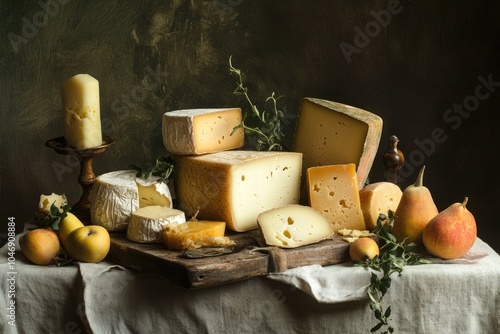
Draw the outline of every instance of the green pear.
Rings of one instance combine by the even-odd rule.
[[[403,192],[400,202],[394,214],[394,222],[392,231],[399,242],[406,238],[406,244],[410,243],[421,244],[422,234],[424,229],[431,219],[432,219],[438,214],[438,210],[434,202],[431,194],[428,188],[423,185],[423,178],[425,167],[424,165],[419,173],[416,182],[412,185],[408,186]]]

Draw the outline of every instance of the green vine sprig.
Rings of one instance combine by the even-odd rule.
[[[278,100],[284,96],[276,96],[274,92],[266,99],[266,103],[271,102],[272,107],[271,112],[259,111],[257,105],[252,102],[248,93],[248,88],[244,85],[241,71],[232,65],[232,55],[229,60],[230,73],[236,76],[238,80],[236,88],[232,94],[244,96],[251,109],[251,114],[245,111],[243,113],[243,118],[241,124],[233,128],[232,134],[239,129],[244,129],[246,135],[256,138],[256,150],[279,151],[287,150],[285,143],[285,136],[282,129],[283,129],[282,119],[284,118],[284,112],[278,108]],[[255,127],[250,126],[245,122],[250,116],[256,119],[260,125]]]
[[[55,230],[59,230],[59,224],[67,215],[71,208],[68,204],[64,205],[59,208],[53,202],[48,211],[42,210],[38,210],[35,214],[33,219],[35,224],[39,228],[49,227]]]
[[[401,277],[404,266],[409,265],[426,264],[433,263],[414,251],[416,244],[412,243],[406,244],[405,240],[398,242],[395,236],[391,231],[394,223],[394,215],[392,211],[389,211],[387,216],[383,214],[379,216],[374,233],[380,240],[382,244],[380,248],[381,255],[364,261],[355,263],[356,266],[361,266],[372,269],[370,284],[367,292],[370,299],[370,308],[378,322],[371,330],[372,333],[376,332],[384,327],[386,327],[382,333],[394,333],[394,328],[390,325],[391,305],[384,309],[383,302],[384,297],[391,285],[391,277],[395,272]],[[382,223],[388,219],[387,224]]]
[[[173,172],[175,168],[175,164],[174,160],[172,156],[167,156],[165,157],[158,157],[154,163],[148,163],[142,168],[135,165],[130,165],[131,168],[137,171],[137,177],[141,177],[148,180],[151,176],[158,177],[158,182],[167,183],[170,181]]]

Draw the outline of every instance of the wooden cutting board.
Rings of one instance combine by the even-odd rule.
[[[197,258],[188,258],[178,251],[168,251],[163,244],[145,244],[133,242],[128,240],[125,233],[111,233],[111,246],[107,259],[120,265],[142,272],[147,272],[159,275],[175,284],[188,288],[203,288],[220,285],[266,275],[270,272],[276,272],[312,264],[330,265],[349,261],[348,249],[349,245],[340,235],[336,234],[330,239],[324,240],[318,243],[291,249],[282,249],[274,247],[259,247],[263,244],[258,230],[248,231],[250,232],[225,234],[230,238],[235,241],[234,252],[213,257]]]

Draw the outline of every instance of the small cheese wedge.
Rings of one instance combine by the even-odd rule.
[[[64,194],[57,194],[53,193],[49,195],[44,195],[43,193],[40,197],[38,208],[39,212],[48,213],[49,215],[52,204],[53,204],[58,208],[61,213],[62,211],[62,207],[68,204],[66,195]]]
[[[157,205],[173,208],[173,203],[171,193],[169,188],[167,184],[160,182],[158,182],[158,178],[148,178],[147,180],[140,178],[136,178],[136,183],[138,191],[139,205],[140,208],[148,206]]]
[[[307,184],[310,206],[325,216],[332,225],[334,231],[336,232],[341,229],[348,229],[365,230],[365,224],[363,214],[361,210],[356,172],[354,164],[342,164],[340,165],[330,165],[326,166],[312,167],[307,170]]]
[[[334,234],[331,224],[326,218],[311,207],[299,205],[290,205],[273,209],[260,213],[257,218],[258,224],[261,234],[267,245],[285,248],[293,248],[315,243],[330,237]]]
[[[166,226],[163,232],[163,238],[165,246],[170,250],[186,250],[195,249],[207,245],[207,238],[216,237],[224,237],[226,225],[226,222],[214,221],[189,221],[184,224],[174,224]],[[196,243],[199,241],[200,239],[200,243]]]
[[[186,222],[185,215],[182,211],[164,206],[153,205],[155,206],[148,206],[140,208],[136,211],[132,212],[130,221],[127,230],[127,239],[135,242],[146,243],[163,243],[163,230],[165,226],[175,223],[178,224],[182,224]]]
[[[363,213],[366,226],[367,229],[372,230],[375,228],[380,214],[387,215],[390,209],[394,213],[402,197],[402,190],[396,184],[389,182],[376,182],[378,183],[373,183],[366,186],[359,191],[361,207]]]
[[[378,149],[382,130],[382,120],[379,116],[364,110],[343,104],[325,100],[312,98],[304,98],[300,107],[294,141],[294,151],[304,153],[303,167],[305,172],[308,167],[329,165],[354,163],[357,169],[358,189],[363,187],[367,179]]]
[[[257,228],[257,215],[261,212],[277,207],[299,203],[302,154],[295,152],[240,151],[228,151],[196,156],[176,156],[176,170],[174,177],[177,197],[179,201],[179,208],[191,217],[199,210],[199,219],[225,221],[229,230],[241,232]]]
[[[242,113],[240,108],[213,108],[211,109],[188,109],[172,111],[164,113],[162,119],[162,133],[164,146],[170,153],[178,155],[194,155],[210,153],[238,148],[244,146],[244,130],[241,128],[233,131],[242,121]]]

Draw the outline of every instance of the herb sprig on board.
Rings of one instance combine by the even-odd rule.
[[[251,108],[251,113],[244,111],[241,124],[237,126],[233,129],[233,133],[239,129],[243,128],[247,136],[256,138],[256,150],[279,151],[288,150],[285,145],[285,136],[283,132],[283,126],[282,121],[284,117],[284,112],[278,108],[278,100],[284,96],[276,96],[274,92],[268,97],[265,102],[270,103],[272,108],[270,112],[260,111],[256,104],[253,103],[248,94],[248,88],[244,85],[241,71],[232,65],[232,55],[229,59],[230,73],[237,77],[238,81],[236,84],[237,86],[233,93],[235,95],[243,95]],[[259,125],[254,127],[248,125],[246,122],[249,117],[253,117],[257,121]]]
[[[381,255],[355,264],[357,266],[362,266],[372,269],[371,280],[368,290],[368,295],[371,301],[370,308],[378,322],[371,330],[372,333],[376,332],[384,327],[386,327],[382,333],[393,333],[394,329],[389,322],[392,310],[390,305],[384,309],[383,302],[384,297],[391,285],[391,275],[395,273],[401,276],[405,265],[429,264],[431,262],[419,254],[414,252],[416,244],[412,243],[406,244],[404,240],[399,243],[391,232],[394,222],[394,216],[392,211],[388,211],[388,215],[381,214],[378,219],[374,234],[379,237],[382,243],[381,249]],[[382,223],[388,219],[387,224]]]
[[[151,176],[158,177],[158,182],[168,183],[174,170],[175,166],[174,160],[172,156],[161,156],[163,157],[158,157],[154,163],[148,163],[142,168],[135,165],[130,165],[131,168],[137,171],[137,176],[148,180]]]

